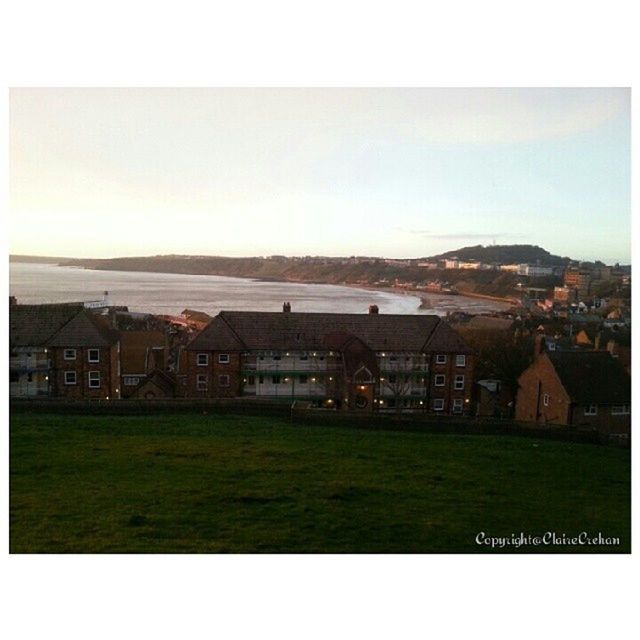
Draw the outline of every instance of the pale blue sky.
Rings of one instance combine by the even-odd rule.
[[[10,249],[14,253],[100,257],[168,253],[232,255],[304,254],[419,257],[471,244],[537,243],[552,252],[581,259],[630,262],[630,92],[625,89],[169,89],[13,89],[11,95]]]

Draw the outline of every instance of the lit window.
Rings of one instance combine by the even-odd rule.
[[[197,366],[208,366],[209,362],[209,355],[206,353],[198,353],[197,356]]]
[[[464,375],[456,375],[454,381],[454,389],[457,390],[463,390],[464,388],[464,381],[465,379]]]
[[[230,358],[229,354],[222,354],[222,353],[218,355],[218,362],[222,364],[225,364],[230,362]]]
[[[456,358],[456,367],[465,367],[466,365],[466,356],[464,355],[457,355]]]
[[[443,411],[444,409],[444,399],[434,399],[433,402],[433,410],[436,411]]]
[[[198,374],[196,379],[197,383],[197,389],[200,390],[206,390],[207,388],[207,376],[202,374]]]
[[[597,405],[592,404],[586,406],[584,411],[584,415],[594,416],[597,415]]]
[[[434,378],[434,385],[437,386],[444,386],[445,384],[446,379],[444,374],[436,374]]]
[[[439,354],[437,355],[436,356],[436,364],[446,364],[447,360],[447,356],[443,354]]]
[[[88,384],[89,388],[100,388],[101,384],[101,376],[99,371],[88,371]]]
[[[550,402],[550,397],[548,394],[544,394],[543,397],[543,405],[546,407],[548,407]]]
[[[77,380],[76,373],[75,371],[65,371],[64,376],[64,384],[67,385],[75,385],[77,384]]]
[[[66,349],[65,348],[63,358],[64,356],[64,360],[75,360],[76,358],[76,349]]]
[[[92,363],[96,363],[99,362],[100,358],[100,353],[99,349],[88,349],[88,362]]]
[[[225,374],[223,375],[219,375],[218,378],[218,382],[220,387],[228,387],[230,384],[230,376]]]

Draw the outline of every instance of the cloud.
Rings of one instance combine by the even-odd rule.
[[[513,239],[523,237],[523,234],[502,232],[498,233],[448,233],[444,234],[434,233],[428,230],[418,229],[407,229],[397,228],[398,231],[414,235],[418,235],[427,238],[438,240],[484,240],[507,239]]]

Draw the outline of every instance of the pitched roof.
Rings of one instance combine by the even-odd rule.
[[[222,311],[212,321],[187,347],[192,350],[322,350],[326,347],[326,336],[336,332],[344,332],[356,336],[374,351],[432,351],[470,353],[470,349],[458,334],[436,315],[410,315],[264,312]]]
[[[625,403],[631,400],[630,377],[620,364],[606,351],[558,351],[547,354],[572,402],[579,404],[610,404]]]
[[[50,338],[73,318],[83,310],[83,306],[78,306],[63,304],[48,304],[44,305],[10,305],[10,343],[11,347],[45,346]]]
[[[116,344],[119,338],[118,332],[112,329],[105,320],[84,309],[77,314],[57,332],[56,332],[48,342],[49,346],[60,347],[107,347]]]
[[[165,337],[163,333],[159,331],[122,331],[120,334],[120,351],[121,375],[142,374],[147,373],[149,365],[148,355],[151,349],[155,347],[165,348]]]

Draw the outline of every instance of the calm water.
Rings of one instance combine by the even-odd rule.
[[[443,315],[449,310],[463,309],[476,313],[504,307],[498,303],[459,296],[430,296],[431,309],[419,309],[420,299],[414,295],[330,285],[264,282],[248,279],[213,276],[91,270],[47,264],[34,264],[11,262],[10,267],[10,294],[16,296],[20,303],[42,303],[101,299],[104,290],[110,291],[110,304],[127,306],[130,310],[162,314],[177,314],[186,308],[201,310],[213,315],[222,310],[242,310],[281,311],[283,301],[291,301],[292,311],[366,313],[370,304],[377,304],[381,312],[402,314],[429,313]]]

